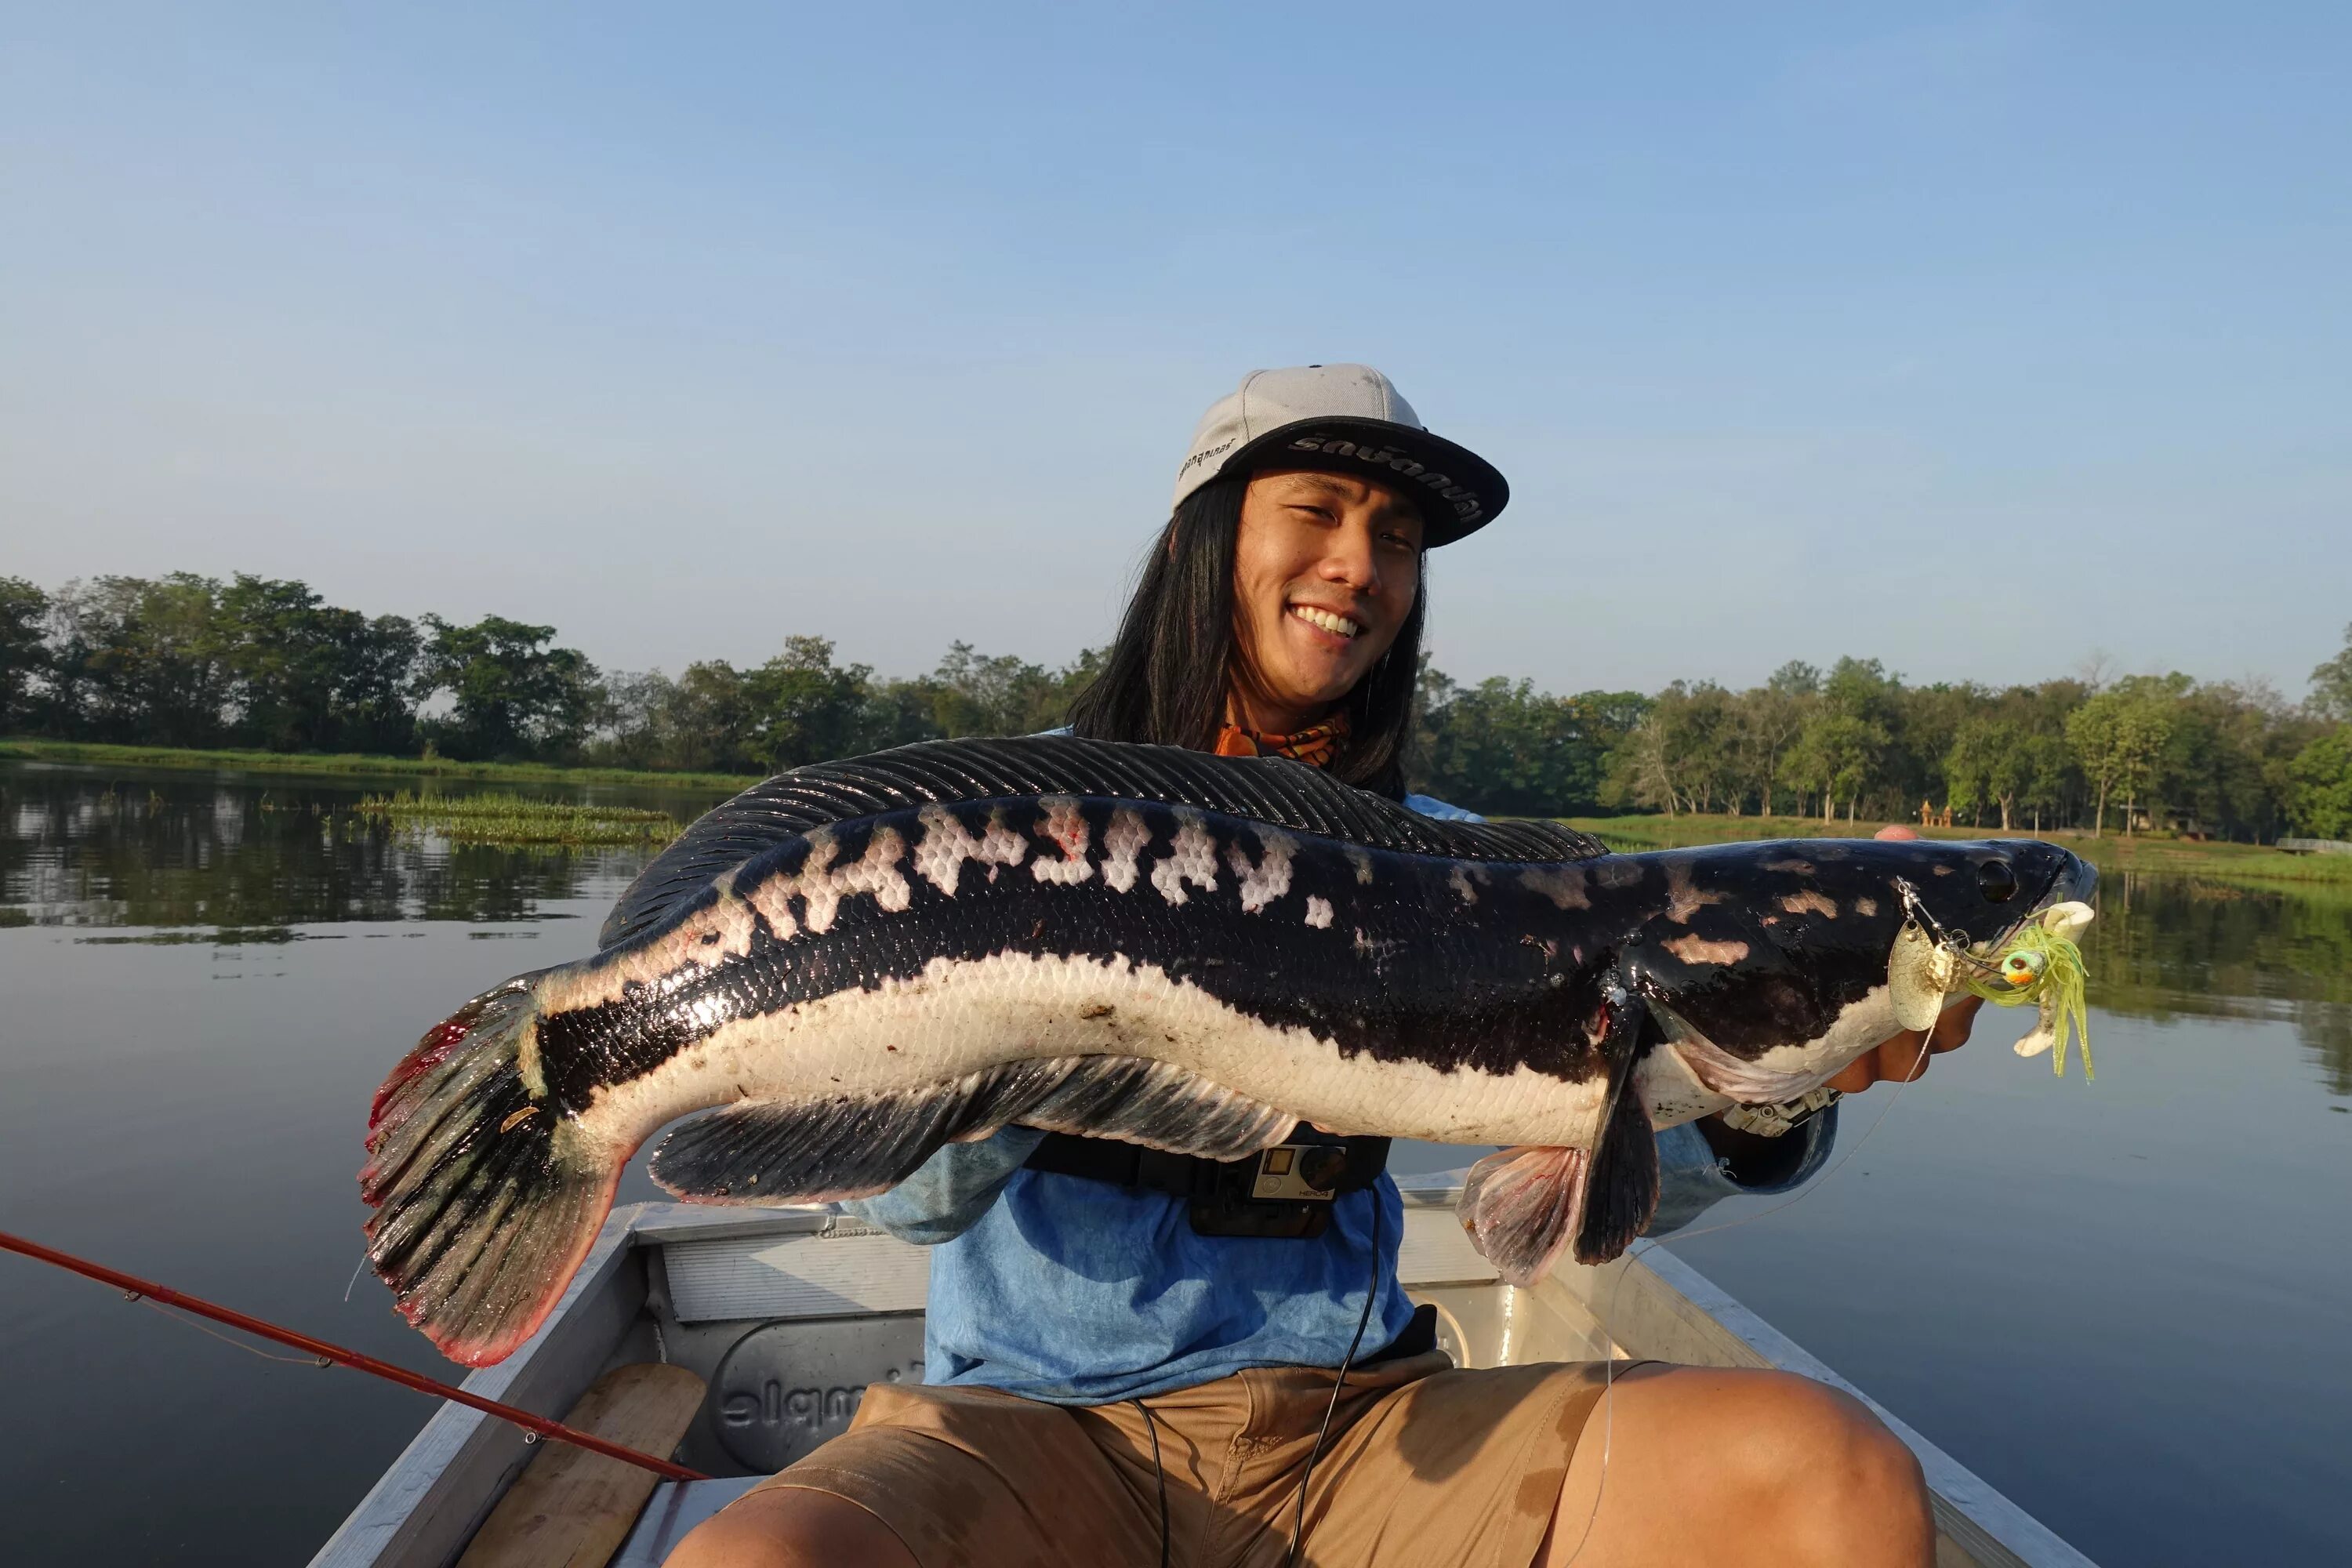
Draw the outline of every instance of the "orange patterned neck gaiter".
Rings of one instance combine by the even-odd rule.
[[[1349,721],[1344,710],[1325,722],[1286,734],[1259,733],[1228,723],[1221,728],[1214,749],[1215,754],[1225,756],[1281,756],[1318,767],[1328,767],[1349,732]]]

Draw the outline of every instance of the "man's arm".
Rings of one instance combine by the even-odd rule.
[[[1660,1199],[1647,1235],[1655,1238],[1689,1225],[1722,1199],[1737,1195],[1771,1195],[1793,1191],[1819,1174],[1835,1138],[1839,1106],[1833,1104],[1779,1138],[1766,1138],[1729,1129],[1716,1116],[1671,1128],[1657,1134],[1660,1166]]]

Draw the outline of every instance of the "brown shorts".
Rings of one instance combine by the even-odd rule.
[[[805,1487],[858,1503],[893,1529],[923,1568],[976,1568],[1061,1563],[1153,1568],[1160,1560],[1160,1504],[1152,1435],[1164,1468],[1171,1562],[1205,1568],[1270,1568],[1284,1561],[1302,1468],[1331,1395],[1330,1370],[1285,1367],[1252,1370],[1148,1400],[1150,1424],[1134,1403],[1070,1408],[987,1390],[874,1384],[848,1431],[755,1489]],[[1414,1564],[1414,1568],[1527,1568],[1550,1525],[1571,1453],[1604,1387],[1601,1363],[1552,1363],[1458,1371],[1440,1351],[1352,1370],[1312,1477],[1299,1562],[1325,1568]]]

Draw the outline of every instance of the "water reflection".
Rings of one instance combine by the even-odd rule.
[[[543,905],[580,897],[585,888],[633,874],[644,853],[635,849],[562,851],[499,849],[402,833],[352,810],[362,796],[415,782],[129,772],[0,762],[0,924],[215,929],[223,940],[289,941],[289,928],[345,921],[447,921],[503,924],[537,919]],[[595,790],[541,784],[532,795],[652,805],[686,821],[716,801],[718,793]]]
[[[2352,893],[2326,887],[2293,894],[2252,890],[2182,879],[2121,874],[2102,882],[2100,917],[2089,931],[2085,950],[2092,1005],[2106,1012],[2164,1021],[2183,1016],[2287,1021],[2317,1063],[2333,1095],[2352,1098]]]

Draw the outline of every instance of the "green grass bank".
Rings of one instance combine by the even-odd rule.
[[[201,750],[13,738],[0,740],[0,758],[188,771],[227,769],[280,773],[453,779],[488,783],[591,783],[732,790],[758,782],[757,776],[725,773],[661,772],[522,763],[472,763],[436,757],[426,758],[355,753],[294,753],[256,750]]]
[[[2158,873],[2252,887],[2309,887],[2332,884],[2352,889],[2352,857],[2290,854],[2269,847],[2109,833],[2095,838],[2086,832],[2069,830],[2039,835],[2085,858],[2105,873],[2129,871]],[[1569,825],[1592,834],[1614,849],[1635,851],[1765,838],[1869,837],[1886,824],[1873,822],[1824,822],[1813,817],[1769,817],[1683,814],[1671,817],[1654,815],[1568,818]],[[1922,828],[1922,837],[1958,839],[2004,837],[1998,828]],[[2006,837],[2035,837],[2021,829]]]

